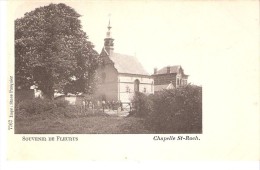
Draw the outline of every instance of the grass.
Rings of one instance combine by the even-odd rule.
[[[201,119],[195,120],[195,118],[189,117],[185,117],[185,114],[181,117],[176,116],[173,118],[162,119],[163,117],[155,117],[160,114],[157,114],[153,117],[141,117],[132,115],[128,117],[119,116],[115,114],[108,115],[96,110],[95,112],[88,110],[83,115],[81,110],[76,107],[68,106],[70,107],[63,108],[57,107],[50,110],[39,113],[29,113],[21,110],[15,112],[15,133],[18,134],[202,134]]]
[[[126,117],[110,116],[102,113],[98,113],[85,115],[72,115],[68,116],[60,115],[55,115],[52,113],[44,113],[46,114],[29,115],[17,116],[15,122],[15,133],[18,134],[139,134],[152,133],[144,127],[143,118],[133,117]]]

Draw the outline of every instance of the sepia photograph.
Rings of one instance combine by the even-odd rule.
[[[259,91],[259,2],[238,0],[231,1],[179,0],[172,1],[146,0],[103,0],[99,1],[89,0],[12,0],[4,3],[7,11],[0,10],[1,14],[6,13],[3,29],[0,36],[2,50],[6,72],[0,71],[5,81],[3,88],[7,98],[2,108],[7,107],[0,119],[2,128],[1,135],[8,140],[0,140],[8,144],[0,149],[6,160],[61,160],[108,161],[139,162],[144,160],[173,161],[213,161],[217,160],[230,161],[246,161],[259,160]],[[220,170],[213,163],[212,167]]]
[[[164,14],[156,10],[158,5],[164,5],[167,1],[160,4],[146,1],[134,2],[130,1],[126,3],[105,1],[101,4],[92,2],[84,3],[76,2],[52,3],[44,2],[21,3],[21,8],[16,9],[15,30],[15,130],[15,134],[202,134],[202,88],[200,70],[200,61],[199,54],[191,45],[195,41],[199,41],[201,35],[183,28],[192,26],[185,21],[187,16],[183,17],[183,23],[174,19],[186,11],[171,13],[171,8],[166,8]],[[197,62],[191,62],[190,58],[196,58]],[[180,33],[186,36],[178,37]],[[186,46],[180,49],[179,45]]]

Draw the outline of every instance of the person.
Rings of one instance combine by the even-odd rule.
[[[129,103],[130,111],[132,111],[133,105],[133,103],[131,102]]]
[[[119,100],[119,106],[121,109],[122,112],[123,110],[123,102],[122,104],[121,100]]]
[[[110,101],[107,101],[107,105],[110,112],[111,106],[111,105]]]
[[[115,101],[113,100],[111,104],[112,106],[111,105],[113,111],[114,109],[115,111]]]
[[[82,111],[85,111],[86,109],[86,103],[84,99],[82,102]]]
[[[93,108],[92,103],[93,102],[89,101],[89,105],[88,108],[92,109]]]
[[[100,107],[100,102],[101,101],[97,100],[97,108],[99,111]]]
[[[102,100],[102,108],[104,114],[105,104],[106,104],[105,100]]]

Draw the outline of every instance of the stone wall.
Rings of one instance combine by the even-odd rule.
[[[111,101],[113,100],[116,101],[118,100],[118,84],[118,75],[117,70],[112,66],[114,65],[110,64],[102,67],[98,68],[97,73],[98,79],[97,88],[95,94],[96,98],[100,99],[101,100],[103,99]]]
[[[171,80],[175,87],[176,83],[176,74],[174,73],[171,74],[167,74],[153,75],[154,79],[154,83],[155,87],[157,85],[164,85],[168,84],[166,85],[170,84]]]

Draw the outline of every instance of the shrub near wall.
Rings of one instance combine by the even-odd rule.
[[[64,117],[67,112],[68,102],[66,101],[51,100],[45,99],[36,98],[34,99],[28,100],[24,100],[18,103],[16,103],[15,108],[15,118],[16,120],[23,119],[31,118],[44,119],[58,117]]]
[[[131,102],[132,102],[133,108],[133,110],[131,114],[130,115],[138,116],[139,117],[143,117],[148,115],[152,110],[152,104],[153,106],[152,100],[150,100],[151,97],[139,92],[135,92],[135,94]]]
[[[145,123],[147,127],[156,133],[202,133],[202,87],[191,85],[186,86],[175,89],[161,91],[154,95],[147,98],[152,101],[152,110],[146,118]]]
[[[20,102],[17,106],[20,112],[21,111],[25,111],[26,113],[33,114],[38,114],[43,112],[46,111],[53,109],[55,106],[53,102],[51,100],[36,98],[37,99],[25,100]]]

